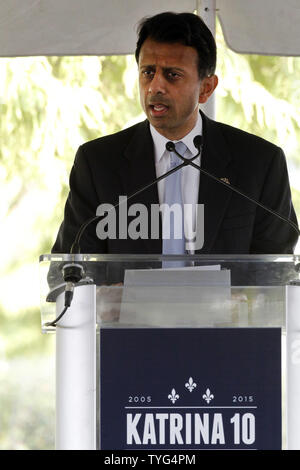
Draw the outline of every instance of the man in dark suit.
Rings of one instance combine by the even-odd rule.
[[[205,103],[217,86],[218,80],[215,74],[216,56],[215,41],[209,30],[198,16],[186,13],[180,14],[164,13],[145,20],[140,26],[136,52],[139,70],[140,100],[148,120],[113,135],[100,138],[82,145],[78,150],[70,178],[70,191],[66,205],[64,219],[52,252],[69,252],[80,226],[88,219],[95,216],[98,208],[103,204],[118,205],[120,195],[130,196],[162,174],[168,167],[167,159],[169,155],[162,146],[166,141],[184,142],[189,159],[197,153],[190,143],[193,135],[202,134],[203,148],[201,158],[201,167],[227,182],[227,188],[190,167],[183,176],[183,201],[204,204],[204,246],[197,253],[243,254],[254,253],[292,253],[298,237],[295,230],[286,223],[229,189],[230,184],[296,223],[296,218],[292,203],[285,158],[281,149],[262,139],[224,124],[215,122],[198,111],[199,103]],[[80,243],[82,253],[163,253],[162,228],[160,224],[159,235],[151,238],[151,207],[164,203],[165,181],[149,187],[130,199],[130,205],[139,204],[147,209],[147,236],[136,238],[124,234],[124,228],[117,225],[116,232],[119,236],[100,239],[94,223],[89,226],[83,235]],[[127,215],[127,227],[134,219],[133,215]],[[118,223],[121,206],[117,206],[116,221]],[[188,221],[193,227],[196,221]]]

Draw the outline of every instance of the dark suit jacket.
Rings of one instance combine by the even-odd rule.
[[[129,196],[156,178],[152,141],[148,120],[112,135],[97,139],[84,144],[78,150],[70,177],[70,192],[66,203],[64,218],[52,251],[63,253],[69,251],[79,227],[89,218],[95,216],[97,207],[103,203],[118,204],[120,194]],[[285,216],[296,222],[296,217],[292,204],[285,158],[280,148],[262,139],[227,125],[213,121],[202,114],[203,124],[203,149],[201,166],[218,177],[225,178],[244,192]],[[291,253],[297,241],[297,234],[289,225],[222,185],[201,174],[200,179],[199,204],[204,204],[205,221],[204,228],[204,247],[197,253],[225,254],[278,253]],[[149,239],[101,240],[97,238],[95,230],[97,224],[93,223],[83,235],[81,241],[81,253],[132,253],[159,254],[162,250],[161,238],[154,240]],[[159,203],[156,183],[127,203],[143,203],[148,209],[150,215],[150,205]]]

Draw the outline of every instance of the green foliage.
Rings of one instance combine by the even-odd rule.
[[[78,146],[85,141],[120,130],[131,119],[141,113],[137,98],[136,79],[132,79],[133,69],[133,57],[36,57],[0,59],[0,201],[1,244],[0,289],[0,384],[0,449],[38,449],[54,447],[54,391],[46,372],[49,368],[49,359],[54,357],[54,336],[41,334],[39,302],[38,258],[40,254],[49,252],[53,243],[63,215],[63,207],[68,191],[69,172]]]
[[[53,336],[41,334],[39,303],[38,259],[39,255],[50,251],[63,214],[63,207],[68,191],[68,177],[77,147],[84,141],[121,129],[128,120],[140,113],[135,80],[127,81],[132,69],[132,57],[30,57],[26,58],[0,59],[0,221],[1,225],[0,308],[0,404],[0,449],[54,448],[54,390],[49,390],[49,383],[42,378],[49,365],[48,357],[54,357]]]
[[[218,119],[267,139],[283,147],[290,161],[299,166],[300,119],[299,100],[300,72],[300,59],[291,57],[281,57],[250,55],[239,55],[226,48],[219,26],[217,34],[218,50],[218,73],[221,78],[217,91],[218,95],[217,114]]]
[[[6,251],[0,272],[5,273],[37,258],[40,253],[49,251],[53,243],[54,237],[62,217],[62,207],[68,191],[68,177],[76,150],[82,142],[122,129],[128,120],[140,113],[137,97],[136,80],[131,80],[128,85],[128,75],[132,74],[132,57],[52,57],[0,59],[0,82],[1,110],[0,131],[2,144],[0,150],[0,196],[2,201],[0,220],[5,221],[4,238],[11,243],[11,249]]]
[[[48,357],[44,357],[34,356],[30,359],[20,356],[6,364],[6,367],[0,364],[0,401],[1,405],[0,420],[1,424],[0,429],[0,449],[5,450],[53,450],[55,445],[54,441],[55,437],[55,414],[54,391],[55,387],[54,376],[54,360]]]
[[[300,90],[300,57],[282,57],[251,55],[241,55],[233,52],[226,47],[219,23],[217,29],[218,65],[219,84],[217,90],[217,119],[262,137],[282,147],[287,157],[293,200],[296,212],[300,217],[300,110],[299,106]]]
[[[53,351],[53,340],[50,334],[41,338],[41,327],[40,312],[38,307],[34,307],[29,309],[20,310],[16,315],[12,313],[8,316],[0,305],[1,342],[1,347],[5,354],[6,360],[10,360],[16,357],[28,358],[36,353],[43,354],[48,354]]]

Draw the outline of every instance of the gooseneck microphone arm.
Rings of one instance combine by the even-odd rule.
[[[101,216],[95,215],[82,224],[76,235],[69,254],[72,255],[73,260],[63,266],[62,270],[65,283],[66,281],[65,296],[65,307],[61,313],[54,321],[46,323],[46,326],[56,327],[57,323],[64,315],[71,304],[75,285],[80,282],[84,275],[84,271],[83,267],[76,259],[76,255],[80,253],[80,244],[81,238],[88,226],[92,223],[98,220]],[[197,158],[201,152],[201,148],[198,148],[198,153],[191,159],[184,159],[183,163],[163,174],[127,197],[126,201],[138,195],[174,172],[179,170],[184,167],[191,164],[193,160]],[[117,208],[121,203],[120,202],[110,208],[109,212]],[[172,142],[167,142],[166,149],[170,151],[168,144],[172,144]]]
[[[194,158],[190,160],[185,158],[177,152],[176,148],[174,143],[170,141],[166,145],[167,150],[171,151],[176,153],[179,158],[185,163],[186,162],[199,171],[210,178],[236,193],[245,198],[251,202],[262,208],[266,211],[277,217],[283,221],[288,223],[297,233],[300,237],[300,231],[297,225],[293,222],[276,211],[266,206],[259,201],[252,197],[246,194],[239,189],[233,185],[224,181],[201,167],[192,162]],[[202,137],[199,135],[194,138],[194,144],[198,151],[198,155],[201,155],[202,151]]]
[[[45,326],[52,327],[56,327],[57,323],[64,315],[71,304],[75,285],[80,282],[84,275],[84,270],[82,265],[76,259],[76,255],[80,253],[80,244],[81,238],[88,226],[92,223],[98,220],[101,216],[95,215],[82,224],[76,235],[69,254],[72,255],[73,260],[62,267],[64,281],[66,282],[65,295],[65,307],[61,313],[54,321],[46,323]],[[127,197],[126,201],[138,195],[174,172],[179,170],[184,167],[191,164],[192,160],[198,157],[201,151],[200,147],[197,154],[191,160],[184,159],[183,163],[163,174]],[[120,202],[110,208],[109,212],[117,208],[122,202]],[[169,151],[168,144],[172,142],[168,142],[166,147]]]
[[[193,143],[198,151],[198,153],[190,159],[184,158],[176,149],[174,142],[170,141],[166,143],[166,149],[170,152],[175,152],[183,162],[182,164],[168,171],[159,177],[155,179],[132,194],[127,197],[127,201],[138,195],[174,172],[179,170],[185,166],[190,165],[208,177],[250,201],[283,221],[288,223],[297,233],[300,237],[300,232],[296,224],[276,211],[266,206],[259,201],[243,192],[233,185],[226,182],[199,166],[193,162],[199,155],[201,156],[203,144],[202,143],[202,137],[198,134],[194,139]],[[102,216],[94,216],[87,220],[80,228],[71,247],[70,254],[80,254],[80,242],[83,234],[90,224],[98,220]],[[122,203],[118,203],[109,210],[115,210]]]
[[[174,168],[173,168],[162,175],[156,178],[152,181],[127,197],[126,201],[128,201],[134,197],[135,197],[171,174],[175,172],[188,165],[191,165],[193,161],[199,156],[201,152],[201,148],[197,148],[198,152],[195,156],[190,159],[186,159],[182,157],[182,156],[178,154],[183,161],[183,163]],[[80,228],[71,247],[70,254],[80,254],[80,241],[83,234],[87,227],[92,223],[98,220],[102,216],[94,216],[87,220]],[[172,141],[166,143],[166,149],[169,151],[174,151],[169,149],[169,143],[175,146]],[[117,208],[122,202],[115,205],[111,207],[111,208],[108,212]]]
[[[176,149],[174,142],[171,141],[167,142],[166,147],[167,151],[176,153],[183,163],[168,171],[141,188],[129,196],[126,200],[127,201],[133,198],[173,173],[188,165],[193,167],[216,182],[222,185],[270,213],[283,221],[288,223],[297,233],[300,237],[300,232],[297,225],[274,210],[266,206],[254,198],[249,196],[234,186],[222,180],[193,162],[198,156],[202,154],[202,137],[199,135],[194,138],[194,144],[198,152],[196,155],[189,159],[183,157]],[[84,277],[84,271],[82,265],[76,261],[76,255],[80,253],[80,243],[82,236],[89,225],[100,218],[102,216],[93,216],[84,223],[83,223],[78,231],[71,247],[70,254],[74,256],[74,260],[63,267],[63,275],[66,283],[65,296],[65,307],[61,314],[52,322],[46,324],[46,326],[56,326],[57,322],[61,319],[70,305],[73,297],[74,286]],[[110,210],[115,210],[122,202],[112,206]]]

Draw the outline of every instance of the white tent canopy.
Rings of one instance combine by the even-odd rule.
[[[245,53],[254,53],[266,55],[295,56],[300,56],[300,0],[217,0],[218,15],[221,23],[223,32],[227,45],[236,52]]]
[[[219,16],[225,38],[230,48],[238,52],[280,55],[300,55],[300,0],[150,0],[5,0],[0,0],[0,56],[53,55],[107,55],[133,53],[136,41],[136,25],[142,17],[155,14],[162,11],[197,11],[213,30],[215,14]]]

